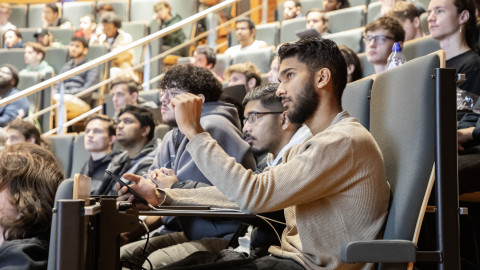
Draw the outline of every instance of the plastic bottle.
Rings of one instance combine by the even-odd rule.
[[[402,52],[402,49],[399,42],[395,42],[392,48],[392,52],[388,58],[387,63],[387,69],[390,69],[399,66],[403,64],[407,61],[406,58]]]

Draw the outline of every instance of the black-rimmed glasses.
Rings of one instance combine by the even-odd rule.
[[[170,100],[177,96],[177,95],[187,93],[187,91],[181,89],[171,88],[172,89],[162,90],[160,92],[160,97],[166,95],[166,98]]]
[[[385,43],[387,39],[394,40],[394,38],[389,36],[383,35],[377,35],[373,36],[369,35],[367,35],[363,37],[363,41],[367,44],[368,44],[373,40],[374,40],[376,44],[381,45]]]
[[[253,112],[249,113],[247,117],[243,120],[244,125],[248,122],[250,124],[254,124],[256,123],[258,119],[258,115],[276,114],[280,114],[284,112],[282,111],[280,112]]]

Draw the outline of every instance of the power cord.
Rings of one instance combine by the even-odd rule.
[[[269,222],[269,221],[277,223],[284,225],[288,225],[286,223],[279,221],[263,216],[256,214],[257,217],[263,220],[272,228],[276,235],[280,243],[281,243],[281,238],[278,233],[274,226]],[[283,254],[283,247],[281,244],[282,256]]]
[[[148,257],[146,253],[146,249],[148,245],[149,241],[149,229],[148,227],[143,220],[139,219],[140,223],[141,224],[143,225],[146,231],[147,238],[145,244],[143,251],[143,254],[142,254],[146,261],[149,263],[150,269],[150,270],[154,269],[153,268],[151,261],[148,258]]]
[[[148,227],[142,219],[139,219],[139,223],[145,227],[147,237],[145,245],[143,249],[142,255],[147,262],[149,263],[150,269],[151,270],[153,269],[153,266],[151,262],[148,258],[148,256],[146,253],[146,249],[148,245],[149,241],[149,229]],[[130,269],[134,269],[131,267],[135,267],[135,269],[147,270],[149,270],[140,265],[135,264],[127,260],[121,260],[122,265],[126,264],[124,265]]]

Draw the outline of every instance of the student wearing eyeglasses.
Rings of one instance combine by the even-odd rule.
[[[367,58],[367,61],[373,64],[375,69],[375,73],[379,74],[383,72],[387,69],[387,61],[388,57],[392,51],[392,48],[395,42],[399,42],[403,43],[405,36],[405,32],[401,24],[396,19],[387,16],[383,16],[369,23],[365,28],[363,40],[364,41]]]
[[[168,70],[160,83],[161,93],[161,112],[163,121],[173,129],[164,135],[153,162],[147,173],[149,179],[154,180],[158,184],[176,177],[174,183],[171,187],[177,189],[189,189],[212,185],[210,181],[196,165],[186,148],[189,141],[185,135],[178,129],[175,111],[170,101],[179,95],[189,93],[198,96],[203,99],[201,124],[204,129],[208,130],[226,152],[244,167],[252,169],[256,168],[255,160],[249,146],[242,138],[240,119],[236,108],[231,104],[221,101],[222,86],[210,70],[192,65],[179,65]],[[197,251],[196,247],[190,246],[186,248],[177,244],[189,241],[195,241],[204,238],[210,239],[206,245],[198,248],[205,248],[209,251],[217,251],[225,249],[231,237],[238,227],[238,223],[230,220],[218,219],[176,217],[148,217],[145,222],[151,230],[163,225],[162,235],[149,240],[149,244],[156,247],[150,252],[161,249],[151,260],[154,265],[165,265],[188,256],[191,247]],[[144,263],[143,250],[145,243],[138,241],[122,247],[120,254],[121,259],[140,265]],[[142,229],[121,236],[126,241],[133,241],[145,233]],[[194,184],[190,180],[196,180]]]
[[[282,163],[256,174],[230,159],[208,132],[204,132],[201,123],[202,99],[196,95],[186,94],[176,96],[171,102],[175,112],[178,128],[190,140],[186,148],[196,165],[215,186],[194,189],[156,189],[152,181],[129,173],[123,177],[137,183],[130,187],[146,198],[151,205],[168,204],[180,205],[186,203],[238,208],[249,213],[262,213],[283,210],[286,223],[279,246],[274,245],[269,247],[267,256],[254,259],[240,260],[230,267],[217,265],[216,269],[287,269],[291,270],[320,269],[366,269],[370,266],[362,263],[348,265],[340,261],[341,246],[349,239],[375,239],[381,235],[387,213],[390,193],[384,170],[384,165],[380,150],[372,136],[352,117],[342,109],[341,98],[347,79],[347,66],[342,54],[335,43],[328,39],[305,38],[298,41],[282,45],[278,52],[280,59],[279,86],[275,94],[282,99],[282,104],[291,123],[300,124],[305,123],[312,133],[304,142],[288,150],[282,157]],[[119,188],[119,200],[135,200],[126,188]],[[192,263],[198,265],[206,263],[203,257]],[[202,265],[203,269],[215,269],[208,266]],[[180,269],[186,265],[175,264]],[[143,205],[137,204],[140,209],[145,209]]]

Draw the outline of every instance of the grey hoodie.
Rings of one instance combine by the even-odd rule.
[[[202,107],[202,112],[200,122],[205,131],[209,133],[219,144],[225,151],[230,156],[235,158],[237,162],[242,164],[245,168],[255,170],[256,166],[253,155],[250,150],[250,146],[242,139],[241,128],[240,122],[236,108],[232,104],[221,102],[205,102]],[[179,181],[192,180],[204,183],[211,185],[210,181],[203,175],[192,160],[190,155],[185,148],[189,140],[175,127],[165,135],[163,140],[158,149],[157,154],[151,166],[148,171],[163,167],[172,169],[177,176]]]
[[[235,158],[237,162],[242,164],[245,168],[255,170],[256,166],[254,158],[249,146],[242,138],[240,121],[238,115],[237,109],[230,103],[220,102],[207,102],[203,104],[200,122],[204,130],[209,133],[215,139],[228,155]],[[175,127],[165,135],[163,140],[158,147],[157,155],[148,171],[163,167],[172,169],[175,173],[179,182],[171,188],[194,188],[213,184],[206,178],[193,161],[186,147],[189,140]],[[197,240],[206,237],[223,237],[231,234],[237,229],[238,224],[230,220],[224,220],[193,217],[179,219],[179,221],[186,236],[191,240]],[[174,217],[164,217],[163,221],[165,228],[164,232],[179,231]]]

